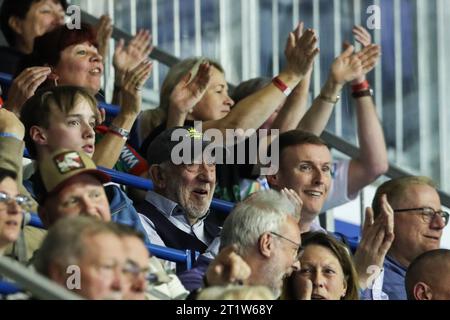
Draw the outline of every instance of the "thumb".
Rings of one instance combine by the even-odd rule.
[[[344,41],[342,46],[344,51],[348,49],[349,46],[351,46],[351,43],[350,42],[346,40],[347,41]]]
[[[311,300],[311,297],[313,288],[312,281],[309,279],[305,279],[303,285],[303,290],[301,290],[301,291],[298,298],[300,299],[298,300]]]
[[[345,58],[348,57],[349,57],[353,54],[354,48],[354,46],[352,45],[348,45],[345,49],[341,56]],[[345,43],[342,45],[345,46]]]

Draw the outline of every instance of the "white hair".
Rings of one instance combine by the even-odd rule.
[[[257,243],[260,236],[265,232],[281,232],[281,227],[284,223],[289,215],[299,219],[299,217],[292,202],[283,194],[274,190],[268,190],[255,193],[248,198],[237,205],[227,218],[224,223],[221,235],[221,248],[233,244],[237,245],[238,254],[245,255],[246,251]]]

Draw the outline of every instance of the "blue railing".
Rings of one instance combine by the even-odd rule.
[[[14,283],[7,281],[0,281],[0,295],[9,295],[18,293],[22,291],[20,287],[19,287]]]

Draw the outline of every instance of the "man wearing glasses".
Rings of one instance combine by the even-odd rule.
[[[385,259],[384,266],[385,271],[384,276],[383,291],[388,294],[391,300],[406,300],[405,283],[405,276],[407,269],[413,260],[423,253],[439,248],[443,230],[449,219],[449,213],[441,209],[441,202],[435,186],[431,179],[423,177],[408,176],[387,181],[378,188],[372,204],[375,219],[380,212],[380,197],[385,194],[394,211],[394,240]]]
[[[221,249],[234,245],[235,251],[245,262],[249,266],[251,271],[247,279],[237,279],[249,285],[263,285],[269,287],[276,298],[280,296],[284,278],[300,268],[299,258],[302,252],[299,223],[299,214],[289,199],[283,194],[273,190],[256,193],[244,201],[238,204],[225,221],[221,235]],[[209,267],[214,269],[214,261]],[[207,283],[210,278],[207,271]]]

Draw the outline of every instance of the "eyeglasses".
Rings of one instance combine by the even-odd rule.
[[[293,257],[295,261],[299,260],[303,254],[304,250],[304,247],[300,244],[285,237],[275,232],[270,232],[271,234],[276,236],[289,242],[295,245],[297,248]]]
[[[123,272],[132,276],[133,277],[139,277],[141,274],[145,276],[143,277],[147,279],[150,277],[149,267],[141,268],[135,261],[128,259],[125,264],[123,268]]]
[[[13,202],[15,202],[20,206],[23,211],[28,212],[30,211],[32,207],[32,203],[30,198],[28,196],[22,195],[18,195],[14,197],[12,197],[7,194],[3,192],[0,192],[0,204],[4,204],[6,206],[13,204]]]
[[[449,213],[445,211],[441,210],[437,211],[429,207],[424,207],[422,208],[417,208],[399,209],[395,209],[394,212],[402,212],[417,211],[421,211],[421,214],[424,222],[429,223],[438,215],[444,220],[445,225],[447,225],[449,220]]]

